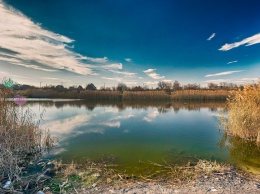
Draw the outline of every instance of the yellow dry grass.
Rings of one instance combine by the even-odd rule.
[[[228,122],[226,126],[226,130],[227,130],[229,134],[245,139],[251,140],[255,140],[260,143],[260,81],[256,84],[245,85],[244,89],[236,91],[235,96],[229,99],[228,102],[229,113],[228,116]]]
[[[212,100],[219,101],[226,100],[229,95],[233,95],[234,91],[224,90],[178,90],[180,91],[175,91],[171,93],[171,98],[172,100],[176,100],[197,101],[205,101]]]

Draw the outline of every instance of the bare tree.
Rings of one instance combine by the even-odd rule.
[[[128,89],[126,84],[122,83],[118,83],[117,88],[118,91],[124,91]]]
[[[208,88],[211,89],[217,89],[218,87],[218,85],[214,83],[208,83]]]
[[[181,88],[180,84],[176,79],[175,82],[173,84],[173,89],[176,90],[180,90]]]
[[[165,89],[170,90],[172,87],[172,83],[170,82],[160,81],[158,84],[158,88],[161,89]]]

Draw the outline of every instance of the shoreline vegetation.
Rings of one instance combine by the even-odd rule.
[[[175,91],[159,90],[137,91],[103,91],[99,90],[93,91],[85,91],[87,90],[79,91],[69,91],[47,90],[41,89],[19,90],[10,89],[8,97],[13,98],[17,93],[27,98],[44,98],[67,99],[83,99],[91,101],[98,100],[121,101],[119,100],[130,101],[140,100],[165,101],[226,101],[229,96],[233,96],[235,92],[234,90],[185,90]]]
[[[158,84],[157,88],[153,89],[149,88],[144,85],[143,87],[139,86],[135,86],[129,87],[123,83],[118,83],[117,87],[107,87],[103,86],[98,90],[93,83],[88,84],[84,89],[81,85],[77,86],[71,86],[67,88],[62,85],[52,85],[40,87],[32,86],[24,84],[18,84],[14,82],[11,78],[4,78],[3,83],[4,84],[0,84],[0,89],[4,87],[9,88],[9,98],[13,98],[14,96],[18,94],[26,98],[50,98],[73,99],[99,100],[115,100],[113,101],[124,100],[132,101],[136,100],[181,101],[226,101],[229,96],[234,96],[235,91],[242,90],[244,86],[231,83],[222,82],[218,84],[212,83],[208,83],[208,87],[202,87],[198,84],[193,84],[181,85],[176,79],[174,83],[161,81]]]
[[[260,188],[259,176],[246,173],[232,165],[221,164],[216,162],[198,160],[197,162],[190,162],[182,166],[176,166],[165,161],[160,164],[146,161],[153,164],[157,170],[158,174],[154,174],[137,177],[113,170],[113,163],[97,163],[87,160],[85,164],[62,164],[62,162],[52,161],[42,161],[41,158],[44,151],[52,147],[54,142],[51,136],[45,131],[39,127],[39,123],[34,121],[33,113],[29,109],[24,111],[21,107],[5,101],[7,97],[12,97],[18,93],[27,97],[60,98],[71,98],[80,97],[95,100],[100,99],[102,104],[106,100],[121,100],[120,104],[126,106],[131,106],[136,99],[140,100],[140,104],[137,103],[136,108],[142,106],[141,100],[150,100],[155,99],[154,104],[157,105],[156,100],[167,101],[171,101],[165,108],[178,104],[179,107],[192,105],[188,103],[177,104],[177,101],[198,101],[202,102],[201,104],[225,100],[229,96],[227,103],[229,112],[228,118],[224,120],[224,130],[228,135],[254,141],[259,140],[259,123],[260,83],[246,86],[242,89],[230,92],[229,90],[189,90],[171,91],[167,90],[155,91],[83,91],[68,92],[67,97],[63,91],[54,91],[38,89],[22,90],[16,90],[9,88],[1,88],[0,117],[0,192],[23,193],[72,193],[107,193],[109,189],[113,193],[131,193],[148,191],[149,192],[161,189],[162,193],[171,193],[175,192],[190,193],[206,193],[212,191],[221,193],[225,192],[248,193],[258,193]],[[36,166],[40,167],[37,172],[31,173],[27,173]],[[74,105],[78,106],[76,100]],[[56,102],[65,104],[67,102]],[[114,106],[118,106],[117,102]]]
[[[243,90],[236,91],[234,96],[229,98],[227,103],[227,107],[229,112],[227,118],[222,117],[222,125],[226,133],[232,136],[238,137],[242,139],[251,141],[256,142],[259,146],[260,142],[260,80],[257,84],[245,85]]]
[[[0,192],[2,193],[9,192],[13,193],[17,190],[25,189],[27,187],[22,177],[24,177],[24,170],[29,166],[27,165],[32,164],[40,159],[45,149],[49,149],[52,145],[52,140],[48,131],[42,130],[39,126],[39,122],[35,122],[34,113],[29,109],[23,110],[19,107],[14,105],[14,103],[5,102],[8,90],[3,89],[1,90],[0,107]]]

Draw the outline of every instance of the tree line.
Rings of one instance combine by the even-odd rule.
[[[180,84],[176,79],[173,83],[171,82],[159,81],[157,87],[152,89],[147,86],[134,86],[130,87],[128,86],[124,83],[120,82],[117,86],[113,87],[108,87],[102,86],[98,89],[102,91],[140,91],[161,90],[172,91],[189,90],[219,90],[217,89],[226,90],[232,90],[243,89],[243,85],[238,85],[238,84],[222,82],[218,84],[214,83],[208,83],[206,87],[201,87],[201,85],[196,83],[183,85]],[[67,87],[67,88],[62,85],[47,85],[42,87],[38,87],[30,85],[24,84],[15,84],[11,87],[15,90],[20,90],[41,89],[46,90],[67,91],[75,91],[80,92],[85,90],[88,91],[94,91],[98,90],[97,87],[92,83],[91,83],[89,84],[88,84],[84,87],[80,85],[76,86],[77,85]],[[0,84],[1,85],[3,86],[3,84]]]

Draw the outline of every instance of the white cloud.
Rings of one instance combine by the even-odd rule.
[[[154,79],[162,79],[166,77],[164,76],[160,76],[159,74],[155,73],[146,74],[148,75],[148,76]]]
[[[227,43],[220,48],[219,50],[223,51],[227,51],[240,46],[242,45],[249,46],[260,43],[260,33],[259,33],[257,34],[256,34],[250,37],[246,38],[239,42],[235,42],[230,44]]]
[[[103,68],[108,69],[120,69],[120,71],[123,67],[122,63],[113,63],[115,64],[111,64],[102,66]]]
[[[228,64],[237,63],[238,61],[236,59],[235,61],[231,61],[226,64]]]
[[[132,114],[125,114],[127,115],[118,116],[114,119],[117,119],[119,120],[132,118],[135,116]]]
[[[137,82],[133,81],[125,81],[124,83],[129,86],[130,85],[137,85]]]
[[[203,82],[210,83],[218,83],[231,81],[228,79],[217,79],[215,80],[207,80]]]
[[[214,74],[209,74],[204,77],[207,77],[220,76],[229,75],[235,73],[242,72],[245,70],[239,70],[235,71],[230,71],[222,72]]]
[[[76,53],[68,49],[70,47],[74,40],[64,36],[44,29],[38,24],[36,24],[20,12],[0,1],[0,40],[1,46],[0,53],[2,57],[0,60],[8,62],[12,64],[43,71],[52,72],[61,69],[75,73],[85,75],[98,75],[92,71],[95,66],[84,63],[83,60],[87,60],[93,62],[106,62],[108,57],[100,58],[96,58],[86,57]]]
[[[260,78],[241,78],[243,79],[239,79],[242,81],[258,81]]]
[[[41,77],[42,79],[55,80],[61,80],[59,78],[47,77]]]
[[[159,114],[158,110],[154,110],[156,111],[153,111],[149,113],[148,114],[147,116],[142,119],[147,122],[152,122]]]
[[[52,69],[42,68],[36,65],[32,65],[28,64],[18,63],[12,62],[12,64],[19,66],[23,66],[24,67],[33,69],[38,70],[44,71],[47,72],[55,72],[58,70]]]
[[[90,117],[87,115],[75,115],[77,116],[72,116],[61,120],[49,122],[45,124],[42,125],[42,129],[43,128],[49,129],[51,134],[58,138],[63,140],[67,138],[67,134],[68,135],[73,133],[77,135],[78,134],[82,132],[76,132],[75,129],[84,125],[87,125],[90,120]]]
[[[130,62],[132,62],[132,59],[130,58],[125,58],[125,61]]]
[[[72,81],[67,79],[63,79],[52,77],[40,77],[41,79],[48,80],[56,80],[62,82],[67,82]]]
[[[158,85],[158,82],[156,81],[147,81],[149,82],[144,82],[145,85]]]
[[[113,78],[107,77],[102,77],[102,79],[105,79],[114,81],[121,82],[122,80],[122,78],[116,77],[111,77]]]
[[[161,80],[164,82],[172,82],[172,80]]]
[[[207,39],[209,41],[214,38],[216,34],[215,33],[211,33],[213,34]]]
[[[157,69],[148,69],[142,72],[146,73],[150,73],[155,71]]]
[[[106,121],[108,122],[104,122],[100,124],[106,126],[111,127],[115,127],[119,128],[121,124],[119,121],[114,121],[116,122],[110,121]]]
[[[4,71],[0,71],[0,75],[2,75],[4,77],[9,77],[7,78],[12,77],[18,78],[29,79],[35,79],[32,77],[27,77],[19,75],[9,73]],[[1,77],[0,80],[1,82]]]
[[[162,79],[166,77],[164,76],[160,76],[159,74],[155,73],[155,70],[157,69],[148,69],[142,72],[146,73],[149,77],[150,77],[154,79]]]
[[[110,71],[117,74],[125,75],[123,76],[128,77],[132,77],[130,78],[135,77],[136,73],[126,72],[119,71],[111,70]]]
[[[107,57],[99,58],[95,58],[84,56],[82,56],[81,59],[87,60],[92,62],[99,63],[104,63],[108,61],[108,58]]]

